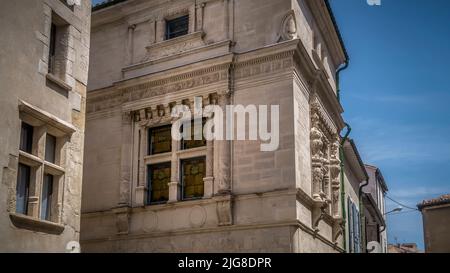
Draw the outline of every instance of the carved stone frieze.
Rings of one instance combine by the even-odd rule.
[[[206,44],[203,40],[204,32],[196,32],[191,34],[185,35],[181,37],[169,40],[163,41],[159,43],[153,44],[146,47],[147,51],[146,58],[142,61],[148,61],[166,57],[174,55],[204,46]]]

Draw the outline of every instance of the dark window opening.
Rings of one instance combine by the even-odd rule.
[[[189,24],[189,15],[184,15],[186,16],[179,17],[171,20],[167,20],[166,23],[166,40],[172,39],[181,36],[188,34]]]
[[[171,162],[166,163],[151,165],[148,166],[148,185],[147,204],[157,204],[166,203],[169,199],[169,188],[168,184],[171,178]]]
[[[56,26],[53,22],[51,25],[50,38],[49,50],[48,67],[48,73],[54,73],[55,68],[56,48]]]
[[[186,159],[181,161],[181,169],[182,199],[185,200],[196,199],[203,198],[204,194],[204,183],[203,178],[205,177],[206,169],[206,161],[205,157],[201,157],[197,158]]]
[[[49,134],[48,133],[46,137],[45,154],[45,159],[46,161],[51,163],[55,163],[56,151],[56,137],[53,136]]]
[[[40,217],[41,219],[50,221],[51,219],[51,207],[53,196],[53,186],[54,178],[52,175],[46,174],[45,173],[42,188],[42,193],[41,208],[41,213]]]
[[[21,164],[19,164],[18,170],[16,190],[16,212],[21,214],[25,214],[26,215],[28,211],[28,204],[29,190],[30,182],[31,168],[28,166]]]
[[[172,150],[171,125],[166,125],[168,126],[164,126],[155,128],[150,128],[148,132],[149,133],[148,140],[148,155],[152,155],[170,152]]]
[[[20,150],[21,150],[27,153],[32,153],[33,132],[33,126],[30,125],[23,122],[22,123],[21,127],[20,144]]]

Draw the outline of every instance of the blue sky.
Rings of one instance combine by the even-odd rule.
[[[344,117],[353,129],[351,136],[355,140],[364,161],[379,166],[389,186],[389,196],[398,201],[412,207],[422,200],[435,197],[450,192],[450,181],[447,173],[450,168],[450,109],[448,105],[450,101],[450,12],[450,0],[381,0],[381,6],[369,6],[365,0],[330,0],[334,12],[350,57],[350,68],[341,74],[342,103],[345,110]],[[422,220],[420,213],[415,211],[388,216],[388,233],[390,242],[416,242],[423,250]],[[386,209],[391,209],[397,206],[388,200]]]
[[[344,117],[353,128],[351,136],[355,140],[364,161],[379,166],[388,184],[390,197],[406,205],[413,207],[423,199],[432,198],[450,192],[450,180],[447,175],[450,168],[450,106],[450,39],[450,0],[381,0],[381,6],[368,6],[365,0],[330,0],[337,21],[350,57],[350,68],[341,74],[342,103],[345,110]],[[388,234],[390,242],[415,242],[423,249],[422,217],[418,211],[388,216]],[[395,208],[397,204],[387,201],[387,209]]]

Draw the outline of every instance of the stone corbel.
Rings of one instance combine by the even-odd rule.
[[[115,214],[116,222],[117,234],[122,235],[128,234],[129,232],[129,221],[130,215],[129,217],[130,209],[127,207],[123,207],[114,209],[112,210]]]
[[[338,238],[343,234],[345,227],[345,223],[344,219],[340,218],[333,218],[332,235],[332,237],[333,243],[337,243]]]
[[[322,219],[323,221],[324,216],[326,212],[327,205],[327,201],[325,200],[315,200],[313,201],[312,214],[312,227],[317,233],[319,230],[319,224]]]

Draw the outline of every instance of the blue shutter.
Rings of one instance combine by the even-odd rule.
[[[355,253],[360,253],[361,248],[360,241],[360,225],[359,212],[356,206],[357,205],[353,205],[353,210],[354,228],[354,245]]]
[[[347,201],[348,220],[348,228],[349,248],[349,252],[352,253],[354,249],[353,246],[353,241],[354,237],[353,232],[354,234],[353,227],[353,212],[352,208],[353,208],[350,198],[348,198]]]

